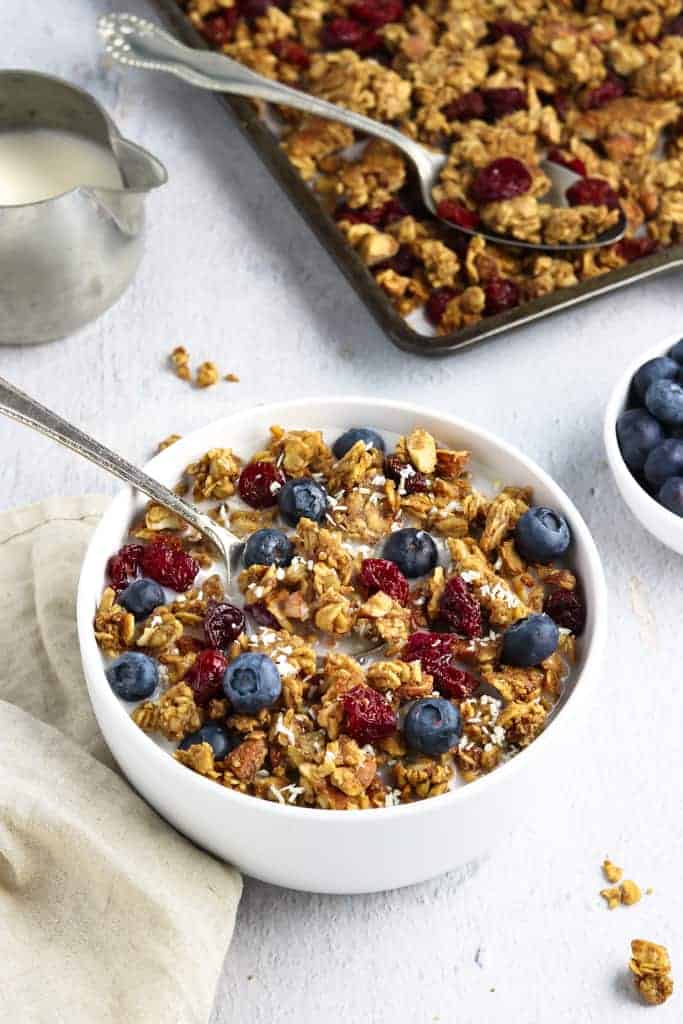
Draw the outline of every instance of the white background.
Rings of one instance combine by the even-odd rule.
[[[171,182],[150,199],[147,253],[136,281],[117,307],[73,338],[38,348],[0,349],[1,373],[134,460],[143,461],[167,433],[183,433],[235,408],[290,396],[351,392],[408,399],[461,415],[517,444],[554,475],[584,513],[604,559],[611,601],[609,655],[561,786],[548,778],[545,811],[501,839],[485,864],[408,890],[356,898],[306,896],[247,881],[236,932],[219,988],[213,1024],[312,1024],[319,1021],[483,1024],[573,1024],[640,1021],[651,1012],[660,1024],[683,1019],[683,991],[652,1012],[635,1000],[625,971],[631,937],[643,937],[668,944],[683,989],[682,662],[682,561],[641,530],[620,501],[606,466],[600,435],[603,404],[622,365],[658,338],[683,327],[683,297],[677,272],[446,359],[429,361],[399,352],[386,340],[214,99],[161,76],[105,69],[99,60],[94,18],[112,6],[102,0],[4,0],[0,16],[1,64],[59,73],[96,94],[124,132],[167,164]],[[50,495],[114,490],[115,484],[93,468],[25,429],[4,422],[0,424],[2,507],[32,502]],[[196,361],[210,357],[242,380],[199,393],[176,379],[167,368],[167,353],[184,343]],[[608,912],[599,898],[601,859],[610,852],[630,877],[656,891],[640,905]],[[130,9],[144,14],[145,4],[130,0]]]

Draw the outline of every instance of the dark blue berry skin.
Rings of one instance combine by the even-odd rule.
[[[670,358],[676,361],[679,365],[683,365],[683,339],[681,339],[672,347],[668,354]]]
[[[284,532],[276,529],[265,528],[257,531],[248,538],[244,550],[243,560],[246,567],[256,564],[261,565],[275,565],[279,567],[285,567],[289,565],[294,553],[293,545]]]
[[[192,746],[203,743],[208,743],[212,749],[216,760],[222,760],[242,742],[242,737],[237,733],[230,731],[215,723],[210,723],[205,724],[198,730],[185,737],[179,745],[178,749],[187,750]]]
[[[308,478],[302,478],[287,481],[277,493],[277,501],[280,513],[289,526],[296,526],[300,519],[307,518],[319,523],[324,519],[327,508],[327,493],[325,488],[315,480]]]
[[[136,621],[145,618],[156,608],[165,604],[165,596],[162,586],[155,581],[143,577],[133,581],[122,591],[118,598],[118,603],[134,615]]]
[[[671,477],[664,482],[657,495],[657,499],[660,503],[678,516],[683,517],[683,477],[682,476]]]
[[[462,732],[461,716],[454,704],[443,698],[426,698],[415,701],[410,708],[404,720],[404,734],[408,747],[414,751],[433,756],[445,753],[457,744]]]
[[[645,397],[645,403],[648,410],[656,419],[663,423],[678,426],[683,425],[683,387],[676,381],[665,379],[654,381],[648,388]]]
[[[650,452],[644,464],[644,474],[647,482],[655,488],[660,488],[669,477],[683,475],[683,439],[669,438],[663,441]]]
[[[126,652],[114,660],[106,669],[105,674],[110,685],[115,694],[120,698],[127,701],[136,701],[148,698],[154,691],[158,683],[158,663],[147,655],[137,652]]]
[[[551,509],[541,506],[534,506],[521,516],[517,524],[515,536],[516,545],[523,558],[533,562],[546,563],[565,554],[571,542],[571,534],[567,523],[563,516]]]
[[[359,428],[351,428],[337,438],[332,447],[333,454],[337,459],[341,459],[358,441],[361,441],[367,446],[384,453],[386,449],[385,443],[382,437],[375,431],[370,428],[361,427]]]
[[[538,665],[557,650],[559,639],[558,627],[551,617],[544,613],[537,613],[508,626],[503,636],[502,661],[508,664],[523,667],[530,667]]]
[[[279,672],[275,664],[267,655],[259,653],[246,653],[237,657],[228,667],[223,678],[223,689],[232,706],[233,711],[239,714],[253,714],[266,707],[272,706],[281,695],[281,680]]]
[[[634,391],[640,400],[644,401],[647,390],[654,381],[665,379],[676,379],[680,371],[680,366],[675,360],[666,356],[653,358],[641,366],[634,376],[632,382]]]
[[[390,534],[383,547],[382,557],[395,563],[404,575],[408,578],[416,578],[430,573],[436,565],[438,560],[438,550],[432,537],[426,531],[413,528],[405,528]]]
[[[641,472],[648,454],[655,447],[664,439],[664,433],[660,423],[644,409],[628,409],[619,416],[616,426],[617,436],[622,456],[629,469],[635,473]]]

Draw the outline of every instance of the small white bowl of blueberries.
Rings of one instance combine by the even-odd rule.
[[[604,428],[604,438],[608,460],[622,497],[645,528],[664,544],[683,555],[683,338],[676,335],[663,341],[632,363],[614,388],[607,407]]]

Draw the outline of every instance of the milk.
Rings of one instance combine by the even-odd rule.
[[[69,132],[45,129],[0,131],[0,206],[12,206],[33,203],[60,195],[80,184],[108,188],[121,188],[123,184],[116,160],[109,149]]]

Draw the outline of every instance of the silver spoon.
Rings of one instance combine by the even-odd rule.
[[[0,376],[0,413],[39,431],[129,484],[178,516],[197,530],[213,544],[225,566],[228,588],[242,555],[243,543],[237,537],[169,489],[119,455],[39,403]]]
[[[356,130],[392,143],[411,161],[417,173],[422,199],[428,210],[450,228],[469,235],[479,235],[492,242],[524,249],[549,252],[574,251],[612,244],[621,238],[626,228],[626,220],[622,210],[617,225],[591,241],[566,244],[529,243],[489,231],[456,227],[450,222],[439,218],[432,192],[447,161],[446,155],[429,150],[394,128],[301,91],[263,77],[223,54],[201,51],[181,44],[171,35],[147,20],[127,12],[103,15],[98,22],[98,30],[105,43],[105,52],[123,65],[144,69],[165,71],[203,89],[255,98],[299,109],[307,113],[345,124]],[[566,189],[581,178],[578,174],[544,159],[539,165],[551,182],[551,188],[542,201],[567,208]]]

